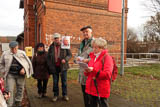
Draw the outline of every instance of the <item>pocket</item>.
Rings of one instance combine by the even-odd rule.
[[[4,56],[4,59],[5,61],[10,59],[10,56],[6,55],[8,56]]]

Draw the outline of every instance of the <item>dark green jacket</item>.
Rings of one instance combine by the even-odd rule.
[[[93,39],[92,38],[88,40],[87,44],[85,44],[85,40],[84,40],[81,42],[79,51],[77,56],[82,56],[80,57],[88,58],[90,52],[92,52],[91,42]]]

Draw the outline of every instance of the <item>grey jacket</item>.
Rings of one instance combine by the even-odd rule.
[[[18,50],[16,54],[14,54],[9,50],[5,51],[4,51],[0,59],[0,72],[4,72],[4,78],[6,78],[6,76],[7,76],[10,69],[10,67],[12,63],[13,57],[22,65],[26,73],[27,78],[28,78],[33,74],[33,70],[31,61],[30,60],[26,55],[24,51],[20,50]]]
[[[85,44],[85,40],[84,40],[81,42],[79,51],[77,55],[76,56],[76,57],[80,56],[86,59],[90,58],[89,57],[90,52],[94,51],[93,50],[91,46],[91,42],[93,39],[92,38],[86,43],[88,44]],[[80,67],[79,77],[78,80],[80,84],[85,85],[86,83],[86,79],[87,79],[85,75],[84,74],[84,69]]]

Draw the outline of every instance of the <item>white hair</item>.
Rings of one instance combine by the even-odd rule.
[[[87,29],[91,32],[92,32],[92,29],[90,28]]]
[[[106,49],[107,47],[107,41],[104,39],[100,37],[101,38],[97,38],[93,39],[91,43],[92,47],[94,46],[92,45],[95,45],[99,47],[99,48]]]

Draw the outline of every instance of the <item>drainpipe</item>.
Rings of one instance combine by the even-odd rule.
[[[35,2],[33,7],[35,15],[35,47],[37,44],[37,24],[38,20],[37,22],[38,15],[37,10],[37,0],[34,0],[34,2]],[[41,1],[43,8],[45,8],[45,2],[46,1],[42,0]]]
[[[124,33],[125,25],[125,0],[122,0],[122,29],[121,42],[121,60],[120,71],[120,75],[123,76],[124,74],[124,35],[125,31]]]
[[[35,3],[34,3],[33,7],[35,15],[35,47],[37,44],[37,8],[36,3],[37,5],[37,0],[34,0]]]

